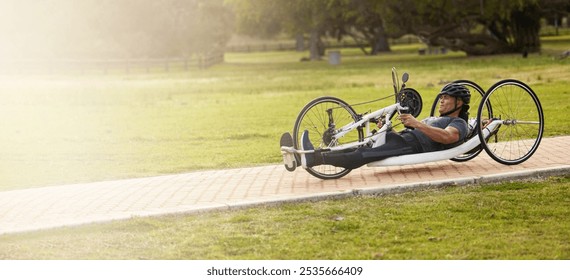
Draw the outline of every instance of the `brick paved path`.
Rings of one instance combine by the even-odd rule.
[[[320,199],[332,196],[348,196],[356,194],[400,191],[411,188],[453,184],[464,184],[570,173],[570,136],[543,139],[540,147],[533,157],[520,165],[506,166],[495,162],[483,152],[476,159],[463,163],[456,163],[449,160],[431,163],[397,167],[386,167],[376,168],[364,167],[353,171],[342,179],[324,181],[313,177],[300,168],[291,174],[280,165],[276,165],[248,168],[210,171],[115,181],[88,183],[0,192],[0,234],[35,230],[130,218],[134,216],[146,216],[203,211],[214,209],[230,209],[264,203],[276,203],[295,200]]]

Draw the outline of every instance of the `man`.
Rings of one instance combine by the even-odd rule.
[[[301,154],[301,162],[304,169],[323,164],[352,169],[357,168],[365,164],[383,159],[391,156],[436,151],[450,148],[463,141],[468,133],[467,121],[470,98],[470,92],[464,85],[452,83],[443,87],[439,95],[439,109],[440,117],[433,117],[420,121],[409,114],[400,114],[399,119],[408,128],[400,133],[388,132],[385,145],[374,148],[365,146],[360,148],[331,152],[323,152],[318,149],[313,153]],[[305,150],[315,150],[309,139],[308,131],[303,132],[300,149]]]

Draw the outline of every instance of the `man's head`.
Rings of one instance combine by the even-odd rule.
[[[444,86],[439,94],[438,93],[440,103],[439,112],[441,116],[445,116],[449,115],[454,116],[458,116],[462,113],[466,114],[466,113],[469,108],[469,104],[471,95],[469,91],[465,86],[455,83],[451,83]]]

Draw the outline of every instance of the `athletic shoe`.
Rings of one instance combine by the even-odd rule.
[[[295,159],[295,155],[292,153],[285,151],[281,150],[281,151],[283,158],[284,165],[286,169],[287,170],[291,172],[295,170],[297,166],[297,163]],[[290,133],[288,132],[287,132],[282,135],[280,142],[280,147],[292,148],[293,146],[293,139]]]

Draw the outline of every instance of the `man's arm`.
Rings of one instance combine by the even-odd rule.
[[[400,118],[402,122],[405,126],[414,128],[419,130],[432,140],[439,143],[446,144],[451,144],[459,141],[460,136],[459,131],[456,127],[449,126],[444,129],[436,127],[431,126],[419,121],[409,114],[401,114]]]
[[[459,139],[459,132],[457,128],[449,126],[444,129],[439,128],[430,126],[426,124],[421,123],[421,125],[415,128],[423,132],[429,138],[436,142],[444,144],[449,144],[456,143]]]

